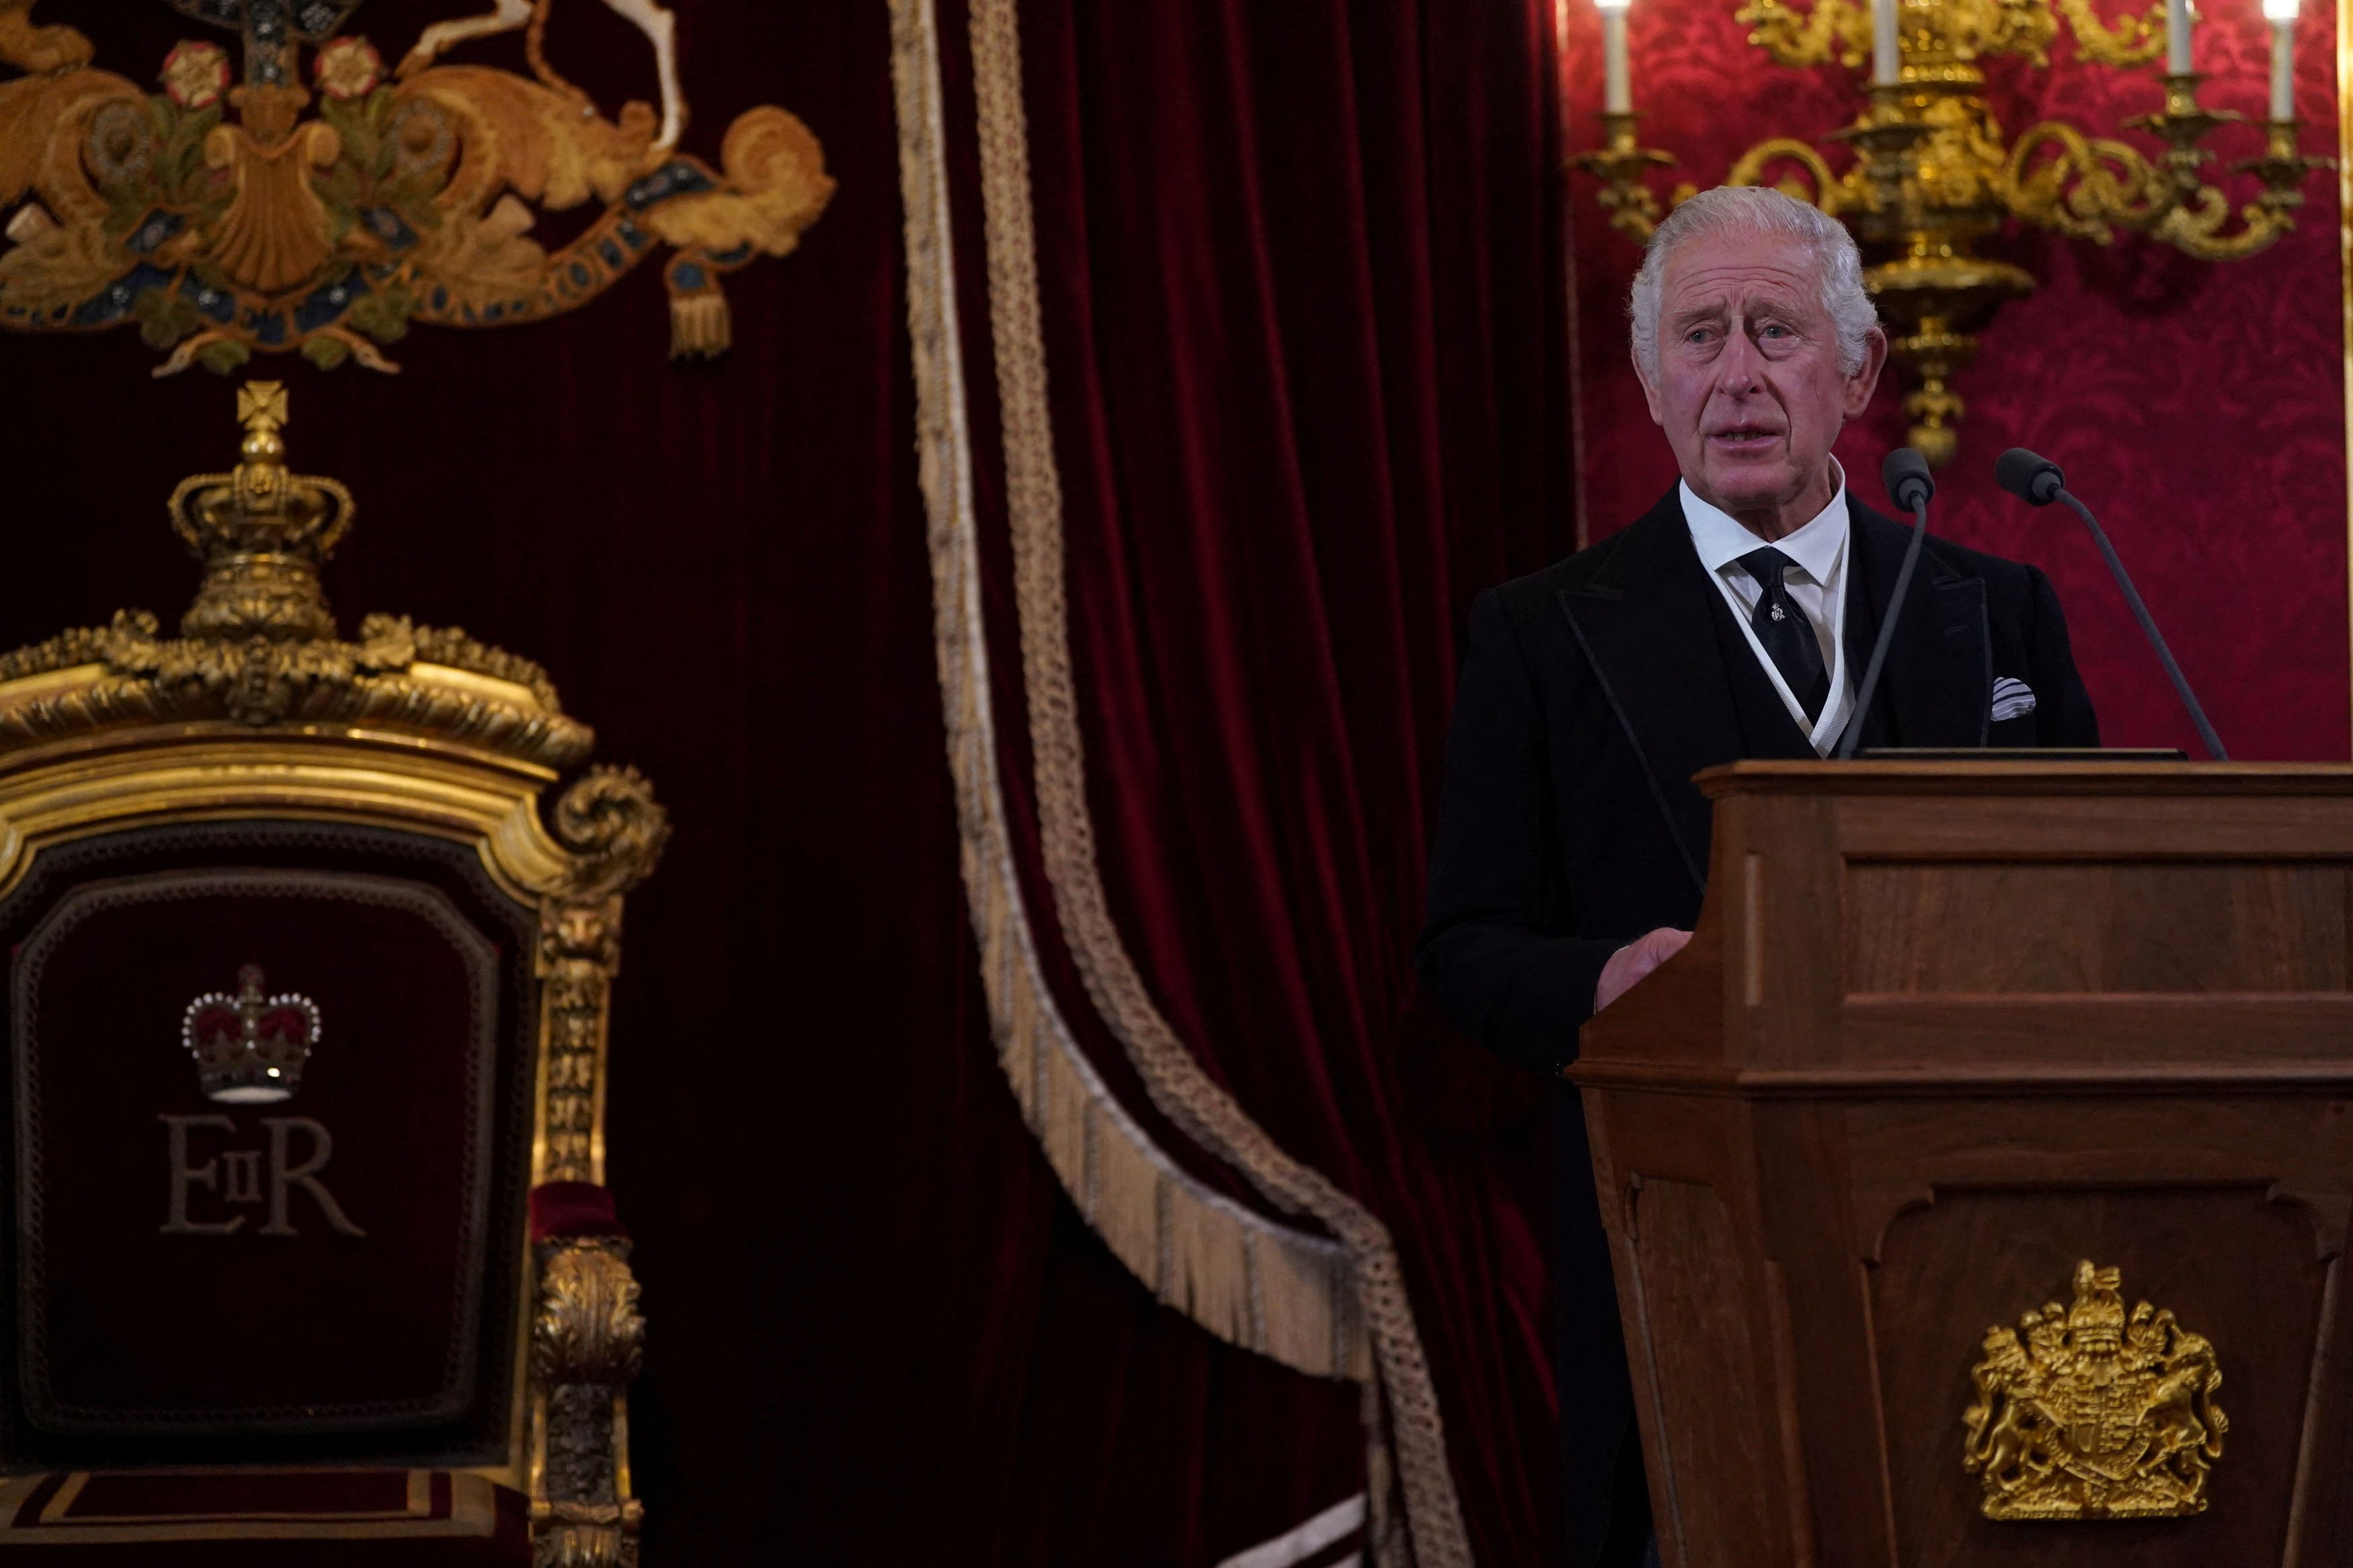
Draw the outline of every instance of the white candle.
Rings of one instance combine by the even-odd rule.
[[[2189,74],[2192,70],[2191,53],[2192,28],[2189,0],[2168,0],[2168,74],[2179,76]]]
[[[1631,111],[1627,39],[1627,16],[1630,0],[1598,0],[1603,28],[1605,76],[1605,110],[1611,113],[1627,113]]]
[[[2272,24],[2273,38],[2269,118],[2276,122],[2295,120],[2294,38],[2297,7],[2296,0],[2263,0],[2263,13]]]
[[[1901,60],[1898,0],[1873,0],[1873,80],[1874,85],[1894,86],[1899,81]]]

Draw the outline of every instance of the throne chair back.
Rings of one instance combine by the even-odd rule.
[[[668,827],[643,779],[624,769],[581,770],[593,743],[536,666],[453,632],[377,615],[343,640],[317,571],[355,518],[344,486],[288,470],[283,387],[255,382],[241,389],[242,458],[231,472],[188,479],[170,499],[174,527],[203,563],[203,582],[174,637],[137,611],[0,658],[0,951],[7,956],[5,1170],[14,1198],[0,1297],[0,1549],[82,1547],[107,1562],[633,1563],[639,1511],[628,1484],[627,1394],[643,1333],[624,1233],[603,1186],[607,1008],[626,892],[655,866]]]

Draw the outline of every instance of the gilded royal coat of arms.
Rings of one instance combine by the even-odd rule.
[[[833,192],[817,138],[785,109],[762,105],[737,118],[722,140],[717,165],[680,150],[690,110],[678,79],[675,17],[654,0],[602,0],[645,32],[661,84],[661,108],[632,101],[611,119],[549,66],[543,42],[553,10],[587,0],[485,0],[489,12],[429,26],[392,69],[368,38],[345,30],[364,0],[164,0],[186,16],[234,36],[237,57],[212,37],[185,39],[167,55],[151,89],[93,66],[90,42],[72,27],[35,25],[32,0],[0,0],[0,62],[26,73],[0,84],[0,326],[28,332],[135,327],[165,358],[158,375],[201,364],[226,374],[259,353],[299,353],[319,365],[397,369],[383,352],[417,321],[480,328],[534,321],[584,305],[649,258],[664,254],[676,355],[718,353],[732,335],[721,276],[761,258],[789,254]],[[523,30],[531,77],[444,58],[470,39]],[[594,216],[559,243],[534,238],[541,214],[586,207]]]
[[[1983,1513],[1991,1520],[2042,1521],[2174,1517],[2204,1512],[2210,1464],[2220,1457],[2230,1423],[2213,1397],[2222,1382],[2212,1344],[2144,1300],[2126,1313],[2119,1270],[2086,1261],[2076,1268],[2073,1305],[2051,1302],[2024,1315],[2017,1329],[1991,1328],[1973,1374],[1977,1400],[1966,1412],[1965,1467],[1984,1483]]]

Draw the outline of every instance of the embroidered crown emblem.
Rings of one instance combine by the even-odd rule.
[[[266,996],[264,970],[248,963],[239,969],[237,994],[208,993],[191,1001],[184,1015],[181,1041],[196,1061],[203,1094],[217,1102],[238,1104],[273,1103],[290,1099],[300,1088],[303,1067],[321,1033],[321,1012],[310,998],[290,993]]]

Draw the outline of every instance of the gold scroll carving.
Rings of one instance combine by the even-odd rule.
[[[560,887],[543,896],[538,969],[545,985],[543,1059],[546,1066],[538,1181],[603,1181],[602,1089],[610,986],[618,964],[623,894],[654,869],[669,837],[668,819],[643,777],[631,768],[594,769],[561,796],[555,811],[554,830],[574,857],[570,874]]]
[[[536,1248],[541,1289],[532,1333],[535,1483],[533,1487],[536,1568],[628,1568],[636,1563],[641,1506],[630,1494],[627,1465],[627,1386],[639,1368],[646,1323],[638,1310],[638,1288],[627,1261],[628,1244],[619,1238],[545,1242]]]

